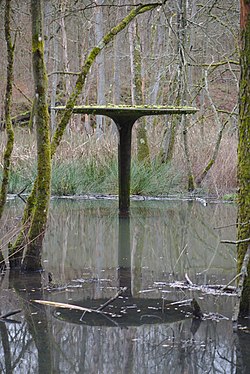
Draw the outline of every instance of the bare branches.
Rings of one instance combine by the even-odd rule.
[[[63,71],[55,71],[48,73],[48,77],[56,74],[61,75],[72,75],[77,76],[81,74],[80,72],[67,71],[61,70]]]

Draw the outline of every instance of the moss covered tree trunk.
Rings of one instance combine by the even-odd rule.
[[[34,119],[33,119],[37,135],[37,177],[36,200],[34,207],[30,228],[28,234],[28,244],[23,263],[23,268],[28,271],[33,271],[41,268],[41,259],[42,243],[46,227],[50,198],[51,170],[50,132],[49,127],[49,118],[47,100],[47,75],[44,60],[43,22],[42,16],[43,10],[41,0],[31,0],[32,32],[32,47],[33,73],[35,89]]]
[[[5,99],[5,117],[7,137],[7,141],[4,156],[3,174],[0,195],[0,219],[1,219],[3,212],[7,196],[10,170],[11,155],[12,153],[14,142],[14,135],[11,118],[12,95],[13,77],[14,51],[14,46],[12,42],[10,28],[10,21],[11,1],[6,0],[5,9],[5,36],[7,47],[7,79]]]
[[[239,192],[238,215],[238,239],[241,240],[246,239],[250,237],[250,68],[249,70],[250,62],[250,4],[249,0],[240,0],[241,10],[241,54],[240,58],[241,72],[240,82],[239,103],[239,132],[238,155],[238,174]],[[250,309],[250,263],[248,263],[248,274],[245,279],[243,289],[240,307],[240,315],[243,316],[249,315]],[[249,243],[240,243],[238,246],[238,271],[240,271],[245,254]]]
[[[5,99],[5,116],[7,139],[6,148],[5,148],[3,164],[3,173],[1,186],[0,197],[0,220],[1,220],[3,213],[7,197],[9,180],[10,171],[11,157],[12,152],[14,143],[14,133],[12,125],[11,116],[12,98],[13,76],[14,54],[14,45],[12,42],[10,26],[11,0],[6,0],[5,7],[5,36],[7,47],[7,79]],[[1,249],[0,250],[0,267],[1,269],[5,268],[5,264]]]

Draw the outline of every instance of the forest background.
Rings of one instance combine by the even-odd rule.
[[[123,105],[191,105],[198,108],[197,114],[186,116],[166,116],[148,117],[138,122],[134,129],[131,192],[135,194],[167,194],[192,190],[221,197],[236,191],[238,93],[239,67],[239,2],[219,0],[200,1],[194,0],[187,1],[179,0],[167,2],[156,11],[147,13],[142,17],[138,17],[105,48],[97,58],[87,78],[85,88],[78,100],[78,104]],[[65,103],[74,86],[83,61],[90,51],[114,24],[126,15],[131,6],[139,2],[99,0],[94,1],[44,0],[45,57],[49,81],[49,102],[51,107]],[[112,121],[100,116],[74,115],[53,161],[52,194],[118,193],[117,165],[117,133]],[[9,192],[30,191],[36,172],[36,142],[30,120],[34,93],[31,52],[31,21],[29,1],[12,1],[12,27],[16,38],[12,116],[15,127],[15,143],[13,151]],[[4,129],[4,102],[7,58],[3,23],[0,29],[0,42],[2,54],[2,62],[0,66],[1,95],[0,100],[1,129]],[[1,166],[5,140],[5,132],[1,130],[0,154]],[[52,109],[51,114],[51,130],[55,129],[58,116]],[[0,2],[0,20],[4,19],[4,2]]]

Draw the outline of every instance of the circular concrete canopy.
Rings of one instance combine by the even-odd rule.
[[[194,107],[184,106],[148,106],[150,105],[142,106],[126,106],[120,105],[116,106],[108,105],[101,106],[91,105],[89,106],[74,106],[72,112],[77,114],[82,114],[103,115],[107,116],[111,118],[116,122],[125,121],[134,122],[139,118],[143,116],[160,115],[183,114],[190,114],[194,113],[198,111],[198,109]],[[58,106],[50,108],[53,110],[62,111],[69,109],[64,106]]]

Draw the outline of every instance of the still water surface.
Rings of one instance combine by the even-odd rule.
[[[242,330],[237,334],[233,333],[230,320],[235,301],[234,296],[216,292],[208,294],[198,288],[202,285],[227,285],[236,274],[236,252],[234,246],[220,243],[221,239],[235,240],[235,229],[236,205],[209,203],[206,207],[196,201],[132,201],[131,219],[118,219],[117,201],[106,201],[68,200],[64,199],[52,201],[49,227],[46,235],[43,255],[44,273],[34,275],[6,275],[1,281],[0,300],[1,315],[19,308],[20,313],[12,317],[17,323],[0,323],[1,342],[0,347],[0,373],[7,373],[139,373],[191,373],[250,373],[250,336],[247,330]],[[106,308],[107,315],[101,315],[45,306],[30,302],[37,299],[75,304],[96,309],[115,296],[119,287],[127,287],[126,291]],[[192,320],[188,306],[178,307],[169,304],[176,301],[193,299],[198,301],[206,318],[200,322]],[[9,202],[6,214],[6,222],[19,215],[22,207],[18,202]],[[191,290],[186,287],[185,279],[190,279],[194,285]],[[6,229],[2,227],[1,238]]]

